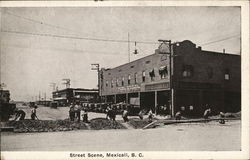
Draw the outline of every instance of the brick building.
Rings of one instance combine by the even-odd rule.
[[[101,69],[100,74],[100,95],[104,101],[116,103],[123,102],[140,105],[141,108],[152,109],[154,110],[157,105],[167,105],[168,107],[169,114],[173,114],[180,110],[189,115],[200,115],[203,113],[205,104],[208,104],[214,112],[222,111],[235,112],[240,110],[241,106],[241,57],[237,55],[225,53],[214,52],[202,50],[201,47],[197,47],[191,41],[185,40],[186,41],[171,44],[172,61],[170,66],[170,58],[169,54],[164,54],[162,50],[162,46],[155,50],[155,53],[146,57],[134,61],[111,69]],[[172,73],[172,77],[170,79],[170,73]],[[170,85],[170,80],[173,82]],[[173,91],[171,92],[170,86]]]
[[[59,106],[63,106],[68,105],[73,102],[96,102],[98,99],[98,90],[96,89],[90,89],[72,88],[66,88],[66,89],[55,91],[52,93],[53,101],[54,101],[58,102]]]

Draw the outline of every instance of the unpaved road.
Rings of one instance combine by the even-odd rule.
[[[120,151],[124,150],[129,151],[239,151],[241,145],[240,141],[241,137],[240,135],[241,121],[231,121],[222,126],[218,122],[214,122],[195,124],[179,124],[164,126],[160,128],[143,130],[139,129],[129,130],[111,130],[89,131],[85,130],[61,132],[35,133],[1,133],[1,150],[4,151],[108,151]]]

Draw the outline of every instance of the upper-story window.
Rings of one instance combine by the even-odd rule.
[[[108,87],[108,81],[106,81],[106,87]]]
[[[124,77],[122,77],[122,86],[124,86]]]
[[[224,79],[227,80],[231,79],[230,78],[230,73],[229,69],[225,69]]]
[[[112,78],[111,83],[111,88],[113,88],[113,83],[114,83]]]
[[[183,65],[182,76],[185,77],[192,77],[194,73],[194,70],[192,65]]]
[[[145,82],[146,72],[144,70],[142,73],[142,82]]]
[[[119,85],[119,79],[117,77],[116,82],[116,87],[120,86]]]
[[[161,79],[163,79],[167,77],[168,73],[167,66],[163,66],[159,68],[159,74],[161,77]]]
[[[155,73],[153,68],[149,73],[150,77],[151,77],[151,81],[154,81]]]
[[[130,85],[131,77],[131,75],[128,75],[128,85]]]
[[[213,68],[209,66],[209,67],[206,68],[208,78],[211,79],[213,76]]]
[[[134,77],[135,85],[137,82],[137,72],[136,74],[135,72]]]

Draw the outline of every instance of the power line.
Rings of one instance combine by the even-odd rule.
[[[15,17],[29,21],[35,23],[42,25],[44,25],[55,28],[64,30],[69,31],[76,33],[78,33],[78,32],[67,28],[51,24],[47,23],[42,21],[36,20],[29,18],[18,15],[8,12],[5,11],[4,13]]]
[[[92,38],[84,37],[68,36],[63,35],[49,34],[35,33],[27,32],[17,31],[5,30],[1,30],[1,32],[17,34],[29,35],[36,36],[50,37],[57,38],[74,39],[84,40],[97,41],[111,42],[118,43],[128,43],[128,41],[126,40],[122,40],[106,39]],[[130,41],[130,43],[136,43],[134,42],[145,44],[158,44],[160,43],[153,42],[137,41]]]
[[[224,41],[230,39],[235,38],[240,36],[240,34],[236,35],[235,35],[221,39],[214,41],[209,42],[201,44],[201,46],[205,46],[208,45],[219,42]]]
[[[80,33],[77,31],[76,31],[63,27],[51,24],[37,20],[36,20],[29,18],[18,15],[8,12],[3,12],[5,13],[19,18],[24,19],[28,21],[36,23],[42,25],[47,25],[47,26],[55,28],[64,30],[76,33]],[[83,38],[81,39],[90,40],[100,41],[113,42],[117,42],[126,43],[124,42],[128,43],[127,41],[123,40],[108,39],[94,38],[89,38],[85,37],[87,38]],[[138,41],[136,41],[137,43],[148,44],[158,44],[160,43],[154,42]],[[131,41],[129,42],[134,43],[135,41]]]

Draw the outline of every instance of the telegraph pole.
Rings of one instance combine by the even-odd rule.
[[[128,62],[130,62],[130,36],[128,32]]]
[[[100,64],[96,63],[90,65],[92,66],[91,70],[97,70],[98,76],[98,92],[99,96],[101,96],[101,92],[100,83]]]
[[[171,115],[174,116],[175,111],[174,96],[175,92],[174,94],[173,79],[173,73],[172,58],[174,57],[173,54],[171,40],[157,40],[162,43],[161,44],[159,48],[163,45],[169,46],[167,47],[169,48],[168,51],[164,51],[164,47],[162,53],[160,50],[161,54],[168,54],[169,56],[169,68],[170,72],[168,73],[170,73],[169,80],[170,96],[170,101]]]

